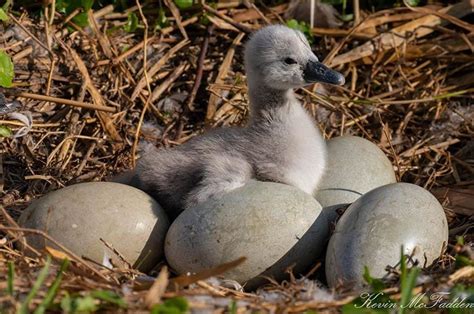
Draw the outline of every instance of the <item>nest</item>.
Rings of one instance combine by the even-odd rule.
[[[332,292],[324,288],[314,275],[320,264],[303,278],[291,276],[281,284],[270,280],[268,285],[252,293],[244,292],[238,284],[218,279],[218,275],[239,261],[193,276],[175,276],[162,264],[152,276],[141,274],[125,266],[112,269],[95,264],[64,249],[25,253],[24,234],[37,231],[21,229],[15,221],[30,201],[58,188],[81,182],[98,181],[132,167],[137,157],[137,143],[142,138],[164,147],[179,145],[209,128],[242,124],[246,119],[248,108],[241,47],[250,32],[269,23],[281,22],[289,4],[271,6],[225,2],[213,7],[203,4],[180,12],[172,1],[164,0],[168,25],[155,25],[150,22],[158,19],[152,6],[134,6],[122,12],[115,12],[112,5],[88,11],[89,27],[81,28],[73,22],[78,9],[67,16],[54,11],[51,5],[41,8],[42,14],[10,13],[10,21],[2,26],[0,49],[11,55],[15,66],[14,88],[2,89],[6,99],[2,108],[5,112],[14,107],[15,114],[0,114],[0,125],[9,127],[17,137],[0,138],[0,193],[3,207],[0,219],[0,290],[8,292],[0,297],[3,307],[22,309],[42,307],[56,310],[87,304],[93,309],[140,311],[160,306],[190,307],[195,311],[239,312],[252,311],[297,313],[312,310],[336,311],[358,296],[342,287]],[[474,283],[474,267],[472,262],[474,183],[474,87],[474,26],[461,19],[472,10],[469,0],[449,7],[396,8],[370,13],[356,9],[356,21],[336,29],[315,27],[309,30],[318,56],[326,56],[325,63],[343,73],[347,79],[345,87],[314,86],[296,91],[298,96],[315,119],[326,138],[349,134],[364,137],[377,144],[392,161],[399,181],[415,183],[431,191],[443,203],[450,227],[450,240],[445,255],[424,272],[414,291],[446,291],[461,283]],[[393,269],[394,279],[384,289],[395,301],[400,299],[399,274]],[[127,32],[132,15],[138,18],[139,29]],[[460,255],[468,260],[462,268],[456,262]]]

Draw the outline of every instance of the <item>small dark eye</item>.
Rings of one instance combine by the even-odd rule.
[[[289,58],[287,58],[283,61],[287,64],[296,64],[297,62],[297,61],[293,59],[288,57]]]

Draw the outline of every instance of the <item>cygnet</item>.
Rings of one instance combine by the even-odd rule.
[[[250,104],[250,117],[247,126],[215,129],[195,138],[180,146],[168,149],[158,149],[150,144],[145,146],[133,172],[131,184],[148,193],[163,206],[171,218],[175,218],[183,210],[211,198],[219,197],[232,190],[244,186],[250,179],[277,182],[294,186],[310,194],[314,193],[323,174],[326,163],[326,149],[324,140],[316,126],[313,118],[309,115],[295,96],[293,89],[318,82],[341,85],[345,82],[343,75],[323,65],[313,53],[305,36],[300,32],[281,25],[273,25],[262,28],[252,35],[245,48],[245,66]]]

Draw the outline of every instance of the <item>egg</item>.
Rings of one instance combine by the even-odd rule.
[[[419,262],[419,266],[429,265],[442,254],[448,240],[448,228],[447,221],[443,208],[433,195],[419,186],[407,183],[395,183],[379,187],[363,195],[347,209],[338,222],[329,242],[326,258],[326,275],[329,286],[334,287],[341,283],[347,286],[361,287],[364,282],[362,277],[366,265],[373,277],[383,277],[386,273],[385,269],[387,265],[394,266],[400,261],[402,245],[406,254],[413,254],[413,259]]]
[[[277,278],[282,278],[285,269],[292,264],[297,264],[297,269],[306,267],[314,261],[315,251],[322,250],[324,243],[318,243],[317,219],[321,211],[321,206],[312,196],[292,186],[269,182],[252,181],[242,187],[231,191],[219,199],[211,199],[186,210],[173,222],[166,237],[165,246],[165,255],[170,266],[180,274],[200,272],[237,259],[243,256],[247,258],[241,265],[225,273],[223,277],[243,283],[247,283],[247,287],[254,286],[260,279],[255,277],[263,274]]]
[[[352,203],[365,193],[377,187],[391,183],[395,183],[396,179],[392,164],[379,147],[371,142],[360,137],[352,136],[344,136],[331,139],[327,141],[327,168],[315,196],[319,203],[324,207],[335,206]]]
[[[165,236],[169,225],[168,219],[160,205],[147,194],[135,188],[122,184],[106,182],[93,182],[73,185],[50,193],[35,201],[22,213],[18,223],[23,227],[43,230],[54,239],[78,255],[87,257],[99,263],[103,262],[105,258],[110,257],[115,265],[119,264],[118,258],[100,239],[104,240],[120,253],[127,261],[142,271],[148,271],[156,265],[163,256],[163,248]],[[56,247],[37,235],[28,235],[27,240],[30,245],[40,249],[46,246]]]
[[[396,179],[392,164],[378,146],[363,138],[354,136],[343,136],[330,139],[327,142],[327,161],[326,170],[315,194],[315,197],[323,208],[320,220],[326,219],[327,223],[321,225],[321,232],[326,234],[326,238],[329,238],[330,225],[336,221],[338,215],[336,210],[348,204],[352,203],[365,193],[373,189],[383,185],[396,182]]]

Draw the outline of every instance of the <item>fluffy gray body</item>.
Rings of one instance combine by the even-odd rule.
[[[315,81],[307,79],[308,62],[318,63],[305,38],[301,33],[282,26],[269,26],[257,32],[247,44],[245,55],[251,114],[249,122],[245,127],[215,129],[191,140],[180,146],[169,149],[158,149],[152,145],[145,146],[134,170],[131,184],[147,192],[161,204],[173,219],[183,210],[213,197],[218,197],[225,193],[242,186],[251,178],[263,181],[277,182],[292,185],[310,194],[314,192],[323,174],[326,162],[326,150],[324,141],[313,120],[296,98],[292,89]],[[341,75],[322,66],[313,70],[313,75],[319,74],[320,80],[338,84],[344,83]]]

